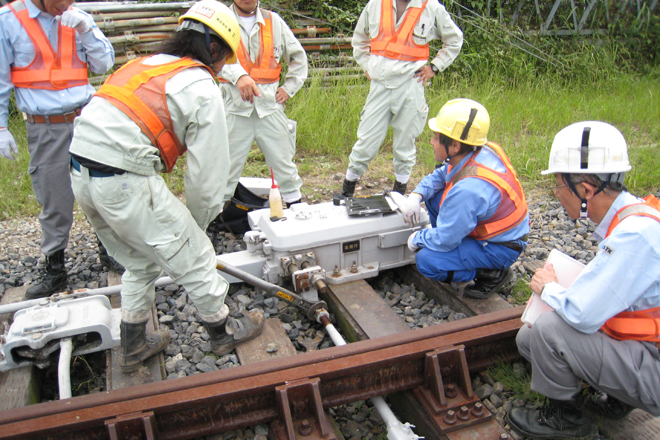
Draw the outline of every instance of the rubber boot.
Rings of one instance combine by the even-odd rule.
[[[345,178],[343,182],[342,189],[342,196],[347,197],[353,197],[355,190],[357,182],[357,180],[355,181],[350,181]]]
[[[395,180],[392,191],[397,192],[398,192],[404,196],[407,189],[407,183],[400,183],[399,181]]]
[[[535,409],[523,407],[513,408],[507,416],[508,423],[515,432],[525,437],[536,439],[571,439],[588,438],[598,434],[596,426],[587,418],[583,416],[581,411],[574,401],[562,401],[549,399],[542,409]]]
[[[171,340],[168,330],[158,330],[148,335],[146,333],[146,328],[147,322],[137,323],[129,323],[122,320],[120,326],[120,332],[121,346],[119,363],[121,371],[126,374],[137,371],[142,365],[143,361],[165,349]]]
[[[262,313],[257,310],[253,310],[245,317],[238,319],[228,317],[226,320],[215,323],[202,322],[204,325],[211,339],[212,349],[216,355],[221,356],[230,353],[240,344],[255,338],[262,332],[265,319]]]
[[[289,207],[290,209],[292,205],[296,204],[301,203],[301,199],[297,199],[297,200],[290,202],[286,202],[286,206],[288,210]]]
[[[46,297],[65,290],[68,284],[67,271],[65,267],[65,259],[64,248],[47,257],[46,255],[46,265],[45,272],[40,283],[33,285],[26,290],[25,298],[32,299]]]
[[[464,288],[464,295],[476,299],[487,299],[499,290],[504,284],[510,280],[512,275],[510,269],[508,268],[504,270],[492,269],[478,269],[477,272],[474,284],[468,285]]]
[[[117,273],[123,273],[126,269],[112,257],[108,254],[106,249],[101,242],[97,237],[100,264],[106,267],[109,271],[113,271]]]

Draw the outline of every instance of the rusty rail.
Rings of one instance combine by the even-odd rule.
[[[501,359],[512,359],[517,356],[514,338],[519,327],[522,307],[507,310],[404,333],[250,365],[124,389],[34,405],[0,413],[0,439],[143,439],[186,439],[273,421],[275,437],[286,439],[296,424],[305,423],[321,432],[327,430],[323,424],[323,409],[398,391],[424,388],[426,396],[436,396],[436,407],[442,409],[447,400],[442,391],[442,384],[457,384],[466,399],[476,399],[471,390],[468,373],[480,370]],[[438,357],[449,350],[457,352],[465,361],[438,362]],[[453,355],[444,359],[459,359]]]

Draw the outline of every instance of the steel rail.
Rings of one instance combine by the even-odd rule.
[[[442,347],[463,346],[470,373],[478,371],[499,360],[512,359],[517,355],[514,338],[521,325],[520,318],[523,307],[518,307],[427,328],[302,354],[173,380],[39,404],[0,413],[0,439],[23,439],[40,438],[73,440],[127,438],[117,435],[116,429],[138,430],[137,438],[152,438],[147,430],[151,429],[161,440],[193,438],[281,419],[278,397],[282,386],[313,380],[320,393],[323,409],[373,397],[424,386],[429,373],[425,368],[427,355]],[[458,375],[452,372],[456,365],[441,365],[442,374]],[[108,433],[114,429],[114,437]]]

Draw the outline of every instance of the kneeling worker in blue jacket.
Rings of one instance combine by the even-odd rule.
[[[488,111],[480,104],[470,99],[455,99],[446,103],[435,118],[429,120],[428,125],[434,133],[431,143],[437,161],[444,163],[423,179],[406,200],[402,210],[407,221],[412,224],[419,216],[421,202],[424,201],[433,227],[415,232],[408,238],[408,246],[413,251],[418,251],[416,258],[417,269],[426,277],[447,283],[475,281],[464,288],[464,295],[479,299],[486,299],[499,290],[510,278],[509,268],[525,248],[529,229],[529,219],[525,197],[512,165],[501,147],[486,140],[490,123]]]

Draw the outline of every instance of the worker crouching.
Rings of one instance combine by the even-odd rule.
[[[409,237],[408,246],[416,255],[417,269],[426,277],[447,283],[475,281],[464,288],[464,295],[477,299],[485,299],[497,292],[511,277],[509,268],[525,248],[529,229],[529,219],[525,197],[515,172],[503,149],[495,143],[487,141],[490,120],[488,112],[481,104],[469,99],[455,99],[446,103],[440,110],[437,117],[429,120],[428,125],[434,133],[431,143],[433,147],[436,161],[445,163],[423,179],[406,200],[403,210],[406,220],[412,224],[415,219],[419,220],[420,204],[424,200],[433,227],[416,232]]]
[[[131,61],[113,74],[94,96],[77,121],[70,152],[72,156],[71,177],[76,200],[110,254],[127,268],[122,277],[121,368],[126,373],[136,371],[145,359],[161,351],[169,344],[170,336],[165,329],[146,335],[146,323],[155,298],[155,282],[164,272],[186,289],[211,337],[213,351],[218,355],[227,353],[240,343],[256,337],[262,331],[264,316],[257,310],[239,319],[231,318],[225,300],[229,283],[217,273],[215,251],[204,231],[208,225],[222,210],[222,201],[228,173],[229,155],[223,100],[214,78],[227,62],[235,62],[240,35],[235,18],[226,6],[214,0],[203,0],[180,17],[177,32],[160,46],[152,56]],[[187,168],[184,180],[186,199],[185,205],[169,190],[159,173],[171,171],[177,160],[186,151]]]

